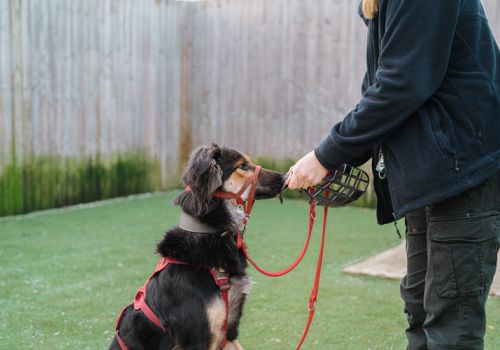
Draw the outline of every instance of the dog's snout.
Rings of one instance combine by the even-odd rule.
[[[260,173],[258,184],[256,191],[256,198],[261,199],[272,198],[278,196],[283,191],[283,187],[286,181],[286,174],[271,170],[263,168]]]

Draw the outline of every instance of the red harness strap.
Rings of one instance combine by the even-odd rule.
[[[213,268],[209,270],[213,277],[215,282],[219,288],[220,292],[220,296],[224,303],[225,307],[225,317],[222,329],[223,329],[224,338],[223,338],[219,348],[223,349],[226,345],[227,341],[227,335],[229,315],[229,291],[230,287],[229,280],[230,282],[229,273],[221,277],[217,275]]]
[[[167,329],[162,325],[161,321],[146,303],[146,294],[147,286],[152,278],[158,273],[166,268],[170,264],[176,264],[187,265],[187,263],[170,258],[162,257],[159,261],[154,271],[143,286],[138,291],[133,303],[135,311],[142,311],[147,318],[165,333]],[[210,273],[213,277],[216,284],[220,290],[220,296],[224,303],[226,311],[225,320],[223,326],[224,338],[221,345],[223,349],[227,342],[226,333],[227,335],[229,312],[229,297],[228,295],[230,287],[229,281],[230,281],[229,273],[222,276],[217,276],[214,268],[207,268]],[[121,312],[116,322],[116,338],[122,350],[129,350],[128,348],[119,334],[119,328],[121,319],[123,316],[124,312],[129,305],[127,305]]]
[[[255,199],[255,191],[258,183],[258,179],[262,166],[256,166],[252,177],[248,179],[239,191],[239,192],[235,194],[230,192],[217,192],[212,196],[215,197],[229,199],[235,199],[238,205],[242,206],[247,217],[249,216],[252,210]],[[248,197],[246,201],[241,197],[250,186]]]

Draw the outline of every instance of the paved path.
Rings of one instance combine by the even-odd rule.
[[[375,276],[399,280],[404,276],[406,269],[405,244],[404,241],[402,244],[353,265],[349,266],[342,271],[352,274],[357,274]],[[489,295],[500,297],[500,256],[498,257],[499,264],[497,267],[497,272]]]

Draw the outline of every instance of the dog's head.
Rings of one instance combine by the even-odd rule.
[[[221,191],[236,194],[240,191],[247,181],[253,177],[256,166],[248,156],[235,150],[213,144],[210,146],[203,146],[198,148],[192,152],[187,166],[182,177],[183,184],[190,190],[192,200],[190,204],[192,214],[199,216],[205,214],[212,199],[215,193]],[[285,176],[280,173],[266,169],[261,169],[258,179],[257,186],[255,192],[255,199],[261,199],[272,198],[281,193],[285,180]],[[243,200],[247,199],[250,190],[246,190],[241,196]]]

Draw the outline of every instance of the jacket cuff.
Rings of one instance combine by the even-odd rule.
[[[318,160],[325,168],[329,170],[333,170],[342,164],[347,163],[354,157],[347,154],[342,151],[335,143],[331,135],[328,135],[319,145],[314,151],[316,156]]]

